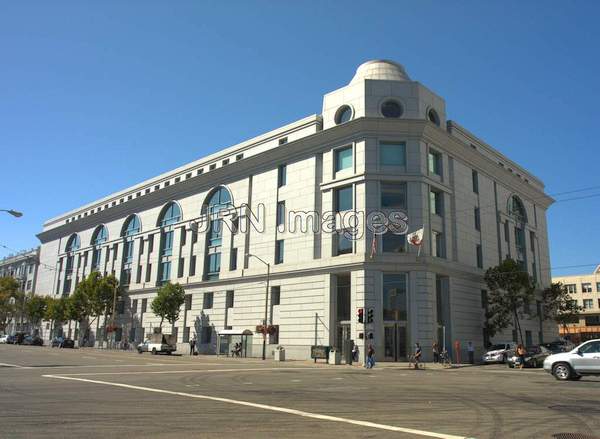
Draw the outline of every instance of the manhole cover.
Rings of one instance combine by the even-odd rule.
[[[557,433],[552,436],[553,438],[558,439],[599,439],[598,436],[593,436],[585,434],[577,433]]]

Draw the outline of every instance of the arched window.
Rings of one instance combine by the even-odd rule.
[[[135,235],[141,231],[141,223],[137,215],[131,215],[126,221],[123,227],[122,231],[121,236],[125,237]]]
[[[181,210],[178,204],[174,202],[171,202],[164,207],[160,216],[159,217],[158,226],[161,227],[160,244],[159,282],[165,282],[169,280],[171,275],[171,259],[173,247],[174,231],[169,226],[182,220],[182,215]]]
[[[108,233],[107,228],[103,225],[97,227],[93,234],[92,238],[91,245],[95,245],[93,246],[99,245],[107,241],[108,239]]]
[[[78,235],[73,233],[67,242],[65,251],[68,252],[72,252],[78,250],[80,247],[80,239]]]
[[[206,252],[205,259],[206,263],[205,267],[206,279],[211,280],[219,278],[221,259],[221,252],[223,225],[219,213],[222,209],[228,209],[233,206],[231,194],[226,188],[221,186],[215,189],[211,195],[207,199],[202,210],[207,216],[206,220],[209,221],[209,228],[207,233]]]
[[[123,255],[123,262],[121,278],[121,285],[125,286],[129,285],[131,278],[131,265],[133,261],[134,240],[133,236],[137,234],[141,231],[141,224],[138,215],[132,215],[125,221],[120,235],[124,238]]]
[[[178,204],[174,202],[171,202],[165,206],[162,211],[159,217],[158,226],[162,227],[165,226],[176,223],[180,221],[182,217],[180,208]]]
[[[508,207],[508,211],[510,216],[514,218],[517,222],[522,223],[527,223],[527,215],[522,200],[518,196],[514,195],[509,199]]]

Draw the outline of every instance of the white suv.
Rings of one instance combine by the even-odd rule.
[[[600,375],[600,339],[586,341],[571,351],[552,355],[546,358],[544,362],[544,370],[554,375],[557,380],[578,380],[585,375]]]

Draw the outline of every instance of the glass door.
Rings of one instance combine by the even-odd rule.
[[[405,322],[396,322],[394,323],[386,323],[384,327],[384,361],[406,361],[407,355],[406,324]]]

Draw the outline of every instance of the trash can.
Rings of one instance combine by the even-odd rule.
[[[328,364],[335,365],[340,365],[341,363],[341,353],[336,349],[332,349],[329,351]]]
[[[281,362],[285,361],[285,350],[284,348],[280,346],[281,347],[276,348],[274,352],[274,360],[277,361],[281,361]]]

